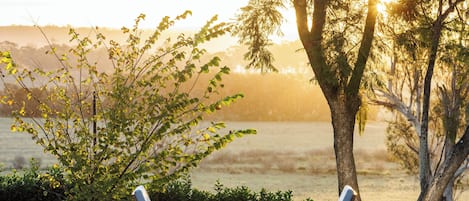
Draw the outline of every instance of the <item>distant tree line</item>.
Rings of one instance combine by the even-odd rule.
[[[280,59],[279,63],[285,67],[289,67],[297,70],[296,73],[284,74],[280,73],[276,74],[261,74],[256,72],[238,73],[234,72],[223,79],[224,88],[219,91],[219,97],[236,92],[242,92],[246,97],[230,107],[224,107],[215,115],[208,117],[210,119],[240,121],[326,121],[330,120],[330,113],[325,100],[320,91],[319,87],[310,81],[312,78],[312,73],[301,73],[296,69],[300,69],[299,63],[288,65],[288,59]],[[39,67],[46,71],[57,69],[59,66],[58,60],[51,55],[44,54],[48,51],[48,47],[24,47],[8,41],[0,42],[0,49],[9,50],[16,59],[16,63],[32,68]],[[209,58],[215,55],[221,58],[223,65],[227,65],[233,69],[238,60],[242,66],[242,49],[239,47],[235,47],[225,52],[221,52],[210,54],[203,58]],[[27,115],[34,116],[40,114],[38,106],[34,101],[28,100],[27,93],[25,90],[17,86],[7,87],[15,92],[15,102],[26,102],[25,112]],[[111,68],[106,65],[107,57],[105,49],[99,49],[89,54],[92,59],[100,60],[101,64],[100,68]],[[2,104],[0,111],[0,116],[10,116],[12,111],[16,110],[15,106],[8,107]],[[55,47],[57,52],[66,52],[70,47],[63,45]],[[38,89],[34,89],[31,93],[38,97],[47,96]],[[288,43],[280,46],[290,49],[295,49],[295,43]],[[194,93],[203,90],[200,86],[194,85]],[[198,78],[205,81],[210,78],[208,76]],[[377,112],[372,112],[370,116],[372,120]],[[5,94],[4,88],[0,93]],[[193,87],[188,85],[186,88]]]

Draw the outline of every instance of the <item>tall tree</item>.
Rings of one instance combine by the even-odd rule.
[[[293,0],[293,5],[296,15],[297,29],[298,33],[316,80],[327,100],[331,113],[334,136],[334,149],[336,158],[339,193],[346,184],[352,186],[357,193],[356,200],[361,200],[357,178],[353,151],[354,133],[356,117],[361,105],[360,86],[373,42],[377,13],[376,8],[377,0],[370,0],[366,2],[353,0],[347,1],[325,0]],[[237,17],[238,23],[233,32],[240,38],[240,42],[248,46],[248,52],[244,57],[251,61],[248,67],[255,67],[260,68],[264,71],[275,70],[273,64],[273,57],[266,47],[270,45],[269,35],[279,31],[282,20],[282,16],[279,10],[287,6],[286,0],[250,0],[248,5],[242,8],[242,13]]]
[[[415,126],[418,136],[419,172],[421,193],[418,200],[441,200],[445,189],[451,189],[449,183],[457,175],[461,165],[466,159],[468,150],[465,140],[467,133],[465,131],[459,145],[456,141],[456,135],[460,124],[462,105],[463,97],[468,87],[463,82],[457,81],[459,76],[455,74],[448,76],[452,78],[449,88],[443,86],[439,88],[442,105],[442,125],[445,131],[446,137],[444,148],[443,163],[435,163],[436,167],[432,169],[431,160],[429,152],[429,133],[431,89],[435,66],[437,59],[442,57],[440,53],[444,45],[448,46],[447,40],[457,38],[464,35],[464,28],[467,23],[458,6],[463,2],[462,0],[448,1],[412,1],[404,0],[391,4],[391,13],[404,20],[410,29],[401,27],[401,32],[398,36],[396,41],[409,49],[413,59],[424,62],[422,70],[424,76],[418,71],[414,71],[413,82],[409,84],[411,102],[410,106],[405,106],[389,88],[384,94],[390,102],[386,103],[398,110]],[[461,74],[467,62],[464,55],[459,55],[460,61],[455,61],[451,64],[462,65],[462,67],[457,67],[445,64],[453,68],[453,72]],[[459,52],[464,52],[464,43],[460,43],[458,47],[452,47],[453,51],[457,48]],[[395,72],[395,62],[391,66],[391,72]],[[416,110],[412,111],[412,104],[416,105]],[[448,34],[445,42],[444,34]],[[455,21],[459,25],[454,25]],[[417,51],[417,47],[422,47]],[[444,196],[449,199],[449,195]],[[459,32],[455,34],[449,34]]]
[[[431,21],[430,36],[429,38],[431,42],[430,46],[427,66],[424,80],[423,93],[422,118],[421,123],[421,133],[419,137],[419,172],[421,193],[418,200],[437,200],[441,198],[445,188],[459,166],[463,163],[469,152],[469,148],[464,148],[465,143],[463,139],[466,137],[469,138],[469,133],[465,132],[460,145],[456,145],[450,156],[443,165],[443,167],[439,167],[437,171],[439,173],[441,168],[447,172],[432,176],[428,143],[428,125],[429,119],[430,97],[433,73],[440,43],[441,37],[449,16],[455,9],[457,5],[464,0],[447,1],[439,0],[436,4],[437,12],[435,13],[437,17],[432,17],[432,13],[428,13],[424,9],[420,10],[421,15],[426,19]],[[431,2],[402,1],[407,4],[406,5],[401,14],[411,20],[418,14],[418,8],[422,8],[424,4],[433,3]],[[451,163],[448,161],[454,161]],[[453,158],[453,153],[455,154]]]
[[[450,15],[453,11],[458,10],[457,5],[465,1],[462,0],[447,1],[439,0],[437,6],[438,9],[436,17],[431,26],[431,44],[429,53],[427,70],[424,85],[424,92],[422,120],[422,133],[420,137],[420,146],[419,153],[420,169],[421,193],[418,200],[429,201],[436,201],[441,199],[449,182],[452,180],[454,175],[466,159],[469,153],[469,124],[461,137],[455,144],[448,147],[446,157],[443,163],[436,169],[433,178],[430,167],[427,141],[428,131],[428,113],[429,109],[431,81],[439,49],[441,36],[446,27],[447,21]],[[451,121],[451,116],[446,119]],[[462,23],[467,23],[464,19]],[[425,14],[425,10],[421,12]]]

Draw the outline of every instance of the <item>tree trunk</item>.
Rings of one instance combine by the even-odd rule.
[[[469,126],[467,126],[464,134],[455,146],[449,158],[439,167],[437,172],[432,181],[424,193],[422,200],[425,201],[440,201],[447,186],[449,182],[453,179],[455,174],[466,159],[469,154]]]
[[[341,192],[344,186],[347,185],[351,186],[357,194],[355,197],[355,201],[361,200],[359,189],[353,150],[355,120],[355,118],[359,105],[359,100],[357,96],[354,101],[347,100],[346,95],[339,95],[334,97],[337,99],[330,99],[329,104],[332,116],[332,122],[334,133],[334,147],[337,169],[339,193]]]
[[[432,177],[432,172],[431,172],[429,151],[428,142],[428,133],[429,113],[430,103],[431,89],[433,73],[437,56],[439,43],[440,42],[442,26],[442,20],[440,17],[434,24],[432,28],[432,41],[428,63],[427,70],[424,81],[423,104],[422,113],[421,134],[419,137],[419,173],[420,185],[421,193],[418,200],[421,201],[423,194],[426,190]]]
[[[447,127],[446,129],[445,147],[444,154],[444,163],[448,163],[448,161],[454,149],[455,143],[450,136],[457,133],[457,127],[459,127],[459,122],[456,127],[456,125],[450,125],[444,126]],[[456,177],[453,176],[446,187],[443,194],[441,201],[453,201],[453,190],[454,184]],[[452,120],[456,120],[454,116],[452,117],[444,115],[446,116],[443,118],[452,118]],[[456,118],[459,117],[459,112],[457,112],[457,116]],[[446,107],[450,107],[448,106],[446,105]]]
[[[454,181],[455,183],[454,178],[447,184],[446,189],[445,189],[443,194],[442,201],[453,201],[453,193]]]
[[[443,1],[440,0],[438,8],[438,16],[432,26],[431,45],[427,70],[424,82],[424,92],[422,114],[421,134],[419,137],[420,146],[419,151],[419,171],[421,192],[417,201],[427,200],[430,196],[432,200],[438,200],[442,198],[443,192],[450,179],[464,160],[458,165],[451,175],[447,175],[447,173],[443,173],[437,172],[433,178],[432,177],[428,147],[428,128],[430,101],[431,83],[439,46],[444,22],[447,17],[455,8],[457,4],[463,2],[463,0],[457,0],[453,2],[450,1],[447,9],[443,12]],[[439,198],[432,197],[435,195],[433,191],[437,189],[429,189],[430,181],[431,179],[431,188],[436,188],[433,183],[440,183],[441,175],[450,176],[449,178],[443,180],[444,186],[439,186],[438,189],[442,188],[441,195],[438,191]],[[451,158],[444,162],[444,169],[450,166],[453,168],[455,161]],[[455,151],[457,151],[455,147]]]
[[[443,157],[443,163],[447,163],[447,161],[451,156],[454,149],[457,133],[460,126],[461,102],[462,104],[461,90],[456,86],[456,82],[457,78],[456,70],[455,67],[452,71],[451,80],[451,87],[449,91],[445,86],[439,87],[440,96],[441,102],[443,109],[443,114],[442,118],[443,126],[445,132],[444,151],[444,155],[440,157],[440,161]],[[441,201],[453,201],[453,189],[455,180],[458,176],[454,176],[449,182],[443,194]]]

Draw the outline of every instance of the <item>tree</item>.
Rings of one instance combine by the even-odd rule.
[[[161,33],[168,29],[177,21],[185,18],[191,13],[188,11],[174,19],[165,17],[146,40],[140,37],[139,23],[146,16],[140,15],[131,29],[123,27],[121,31],[129,37],[124,45],[111,40],[107,42],[105,36],[96,30],[96,38],[82,37],[70,28],[71,42],[76,45],[69,50],[70,56],[61,53],[51,46],[49,53],[56,57],[62,66],[52,71],[44,71],[39,67],[32,69],[22,68],[16,65],[8,52],[1,52],[2,76],[13,77],[26,94],[27,99],[38,104],[39,114],[28,115],[25,111],[26,101],[14,102],[12,94],[8,94],[1,99],[4,104],[20,105],[13,113],[16,122],[12,125],[12,131],[27,132],[47,152],[55,156],[61,165],[70,185],[66,193],[67,199],[80,200],[117,200],[129,195],[137,183],[145,183],[155,189],[185,173],[188,169],[197,165],[199,161],[235,138],[247,134],[255,133],[255,130],[220,130],[226,126],[221,122],[212,122],[205,126],[200,124],[206,116],[217,111],[223,105],[228,105],[243,95],[237,94],[212,101],[222,84],[222,76],[229,73],[229,67],[219,67],[219,58],[215,57],[203,62],[200,57],[206,52],[200,45],[225,33],[227,28],[223,23],[215,24],[216,17],[213,18],[193,36],[180,35],[163,40],[159,40]],[[96,61],[91,60],[88,56],[90,52],[105,48],[113,67],[108,71]],[[198,83],[199,77],[210,76],[209,83]],[[38,88],[45,96],[37,96],[31,89]],[[204,90],[197,92],[193,90],[196,85]],[[4,84],[8,80],[2,77]]]
[[[394,111],[393,118],[389,123],[387,133],[387,145],[388,149],[393,155],[409,173],[418,173],[419,166],[418,159],[419,148],[418,137],[420,133],[420,127],[421,109],[423,81],[422,82],[423,72],[415,69],[423,66],[417,64],[401,55],[397,60],[401,61],[393,68],[393,72],[386,75],[387,79],[392,79],[394,84],[388,86],[384,89],[376,89],[376,97],[381,97],[378,99],[374,99],[373,102],[386,107]],[[434,104],[431,111],[429,121],[429,149],[432,171],[434,174],[436,168],[446,159],[454,146],[456,140],[464,130],[463,125],[466,117],[464,111],[469,101],[467,98],[467,72],[461,64],[454,63],[446,69],[438,69],[436,80],[438,80],[438,94],[431,97]],[[446,201],[453,200],[453,184],[462,174],[467,167],[467,160],[455,173],[451,181],[446,188],[443,196]],[[456,53],[447,55],[458,55]],[[444,63],[439,63],[444,67]]]
[[[458,117],[452,115],[457,114],[460,109],[460,103],[461,98],[454,96],[457,101],[450,103],[447,97],[446,89],[442,88],[441,91],[443,102],[449,104],[444,113],[444,125],[448,131],[445,142],[445,158],[442,164],[437,167],[433,176],[430,170],[427,139],[427,124],[425,123],[428,118],[430,89],[431,85],[431,80],[437,56],[439,50],[441,36],[450,14],[457,9],[457,5],[463,2],[463,0],[458,0],[446,2],[439,1],[437,6],[438,10],[437,16],[431,27],[431,36],[432,41],[431,46],[424,86],[424,94],[422,128],[422,134],[420,138],[420,147],[419,152],[421,189],[422,191],[418,200],[431,201],[436,201],[441,199],[444,193],[446,188],[462,164],[466,161],[469,154],[469,123],[467,122],[466,129],[460,139],[456,141],[456,134],[459,121],[455,121]],[[464,85],[451,89],[456,90],[460,90],[459,95],[464,94],[468,87]],[[462,28],[467,22],[460,15],[458,19],[462,20]],[[462,61],[467,63],[467,53],[464,53]],[[462,43],[463,47],[462,51],[467,50]],[[468,33],[461,33],[464,35]]]
[[[428,130],[429,116],[430,98],[432,78],[441,38],[444,27],[449,16],[455,9],[457,5],[464,1],[460,0],[445,2],[439,0],[436,6],[437,13],[428,13],[424,10],[419,11],[421,15],[428,20],[432,18],[431,14],[436,14],[436,18],[431,21],[430,35],[429,40],[431,41],[426,71],[424,79],[421,129],[421,133],[419,137],[419,172],[421,192],[418,200],[440,200],[447,185],[459,167],[464,161],[469,153],[469,147],[465,145],[469,134],[467,130],[462,137],[440,167],[436,170],[436,174],[432,177],[430,162],[430,157],[428,149]],[[404,9],[398,10],[401,16],[407,17],[407,20],[412,20],[416,18],[418,8],[425,8],[425,4],[430,2],[421,2],[417,3],[409,1],[405,1]],[[419,7],[418,4],[423,5]]]
[[[467,90],[467,83],[460,77],[465,77],[464,63],[467,63],[467,55],[461,54],[466,48],[462,36],[467,35],[467,31],[463,30],[467,23],[465,17],[459,14],[455,16],[450,15],[456,10],[458,14],[462,10],[456,6],[464,1],[457,0],[455,1],[429,1],[425,2],[415,1],[402,1],[390,4],[391,14],[405,21],[406,26],[411,28],[400,27],[400,33],[396,34],[395,40],[399,46],[409,49],[402,52],[408,52],[414,60],[421,61],[421,66],[408,71],[412,72],[407,78],[412,81],[406,87],[410,96],[408,105],[404,103],[401,96],[396,95],[392,88],[388,87],[382,95],[386,97],[388,102],[382,104],[392,107],[402,113],[414,127],[419,137],[419,146],[416,152],[419,154],[419,172],[421,192],[418,200],[440,200],[446,191],[446,200],[451,200],[449,191],[453,184],[447,185],[458,175],[458,170],[462,163],[466,160],[468,151],[464,146],[467,132],[464,132],[460,140],[460,146],[456,142],[456,138],[462,117],[461,112],[464,102],[463,98]],[[436,167],[432,171],[428,138],[429,124],[431,123],[430,112],[435,110],[430,110],[431,89],[435,66],[438,57],[446,62],[439,63],[451,68],[452,73],[446,75],[452,79],[439,87],[439,95],[441,103],[440,114],[443,118],[441,124],[444,131],[445,141],[443,149],[445,154],[441,155],[442,163],[436,163]],[[458,55],[457,59],[450,62],[438,53],[442,50],[442,41],[446,43],[445,47],[446,53],[452,52]],[[391,75],[396,72],[396,63],[394,59],[391,65]],[[455,38],[460,41],[457,46],[449,44]],[[434,119],[433,123],[439,124]]]
[[[353,152],[354,129],[356,121],[356,117],[361,105],[360,87],[372,45],[377,15],[376,6],[377,0],[361,1],[353,1],[316,0],[312,1],[304,0],[292,0],[296,15],[298,33],[311,67],[315,75],[315,78],[327,100],[331,113],[334,136],[334,149],[336,158],[339,193],[345,185],[351,185],[357,192],[356,200],[361,200],[359,191]],[[241,14],[237,17],[238,23],[233,32],[240,38],[240,42],[248,46],[248,51],[244,57],[250,61],[248,67],[260,68],[264,71],[275,71],[272,55],[267,48],[271,43],[269,35],[279,32],[279,27],[282,22],[282,16],[278,9],[286,7],[286,1],[278,0],[250,0],[246,7],[241,8]]]

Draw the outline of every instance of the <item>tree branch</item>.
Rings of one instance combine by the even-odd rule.
[[[437,173],[431,183],[429,188],[427,188],[422,201],[430,201],[439,200],[444,192],[444,189],[464,162],[469,154],[469,126],[467,126],[464,134],[455,146],[448,160],[438,169]]]
[[[376,5],[378,0],[368,0],[368,11],[365,24],[363,35],[357,57],[356,63],[355,63],[352,75],[347,87],[347,94],[354,96],[358,93],[365,68],[372,44],[375,27],[377,15]]]
[[[324,28],[326,19],[327,9],[327,1],[321,0],[314,0],[314,9],[312,18],[312,22],[311,31],[308,31],[308,22],[307,11],[308,5],[307,0],[296,0],[293,2],[295,8],[297,20],[297,26],[300,38],[305,49],[313,71],[317,80],[323,91],[327,91],[335,87],[331,86],[337,85],[338,78],[336,78],[334,73],[331,70],[326,63],[326,60],[324,56],[324,50],[322,47],[322,35]],[[329,85],[326,87],[324,86]]]
[[[307,44],[311,43],[310,33],[308,30],[308,24],[307,9],[307,5],[306,0],[294,0],[294,6],[296,14],[296,17],[297,27],[300,39],[303,43],[303,44]]]

